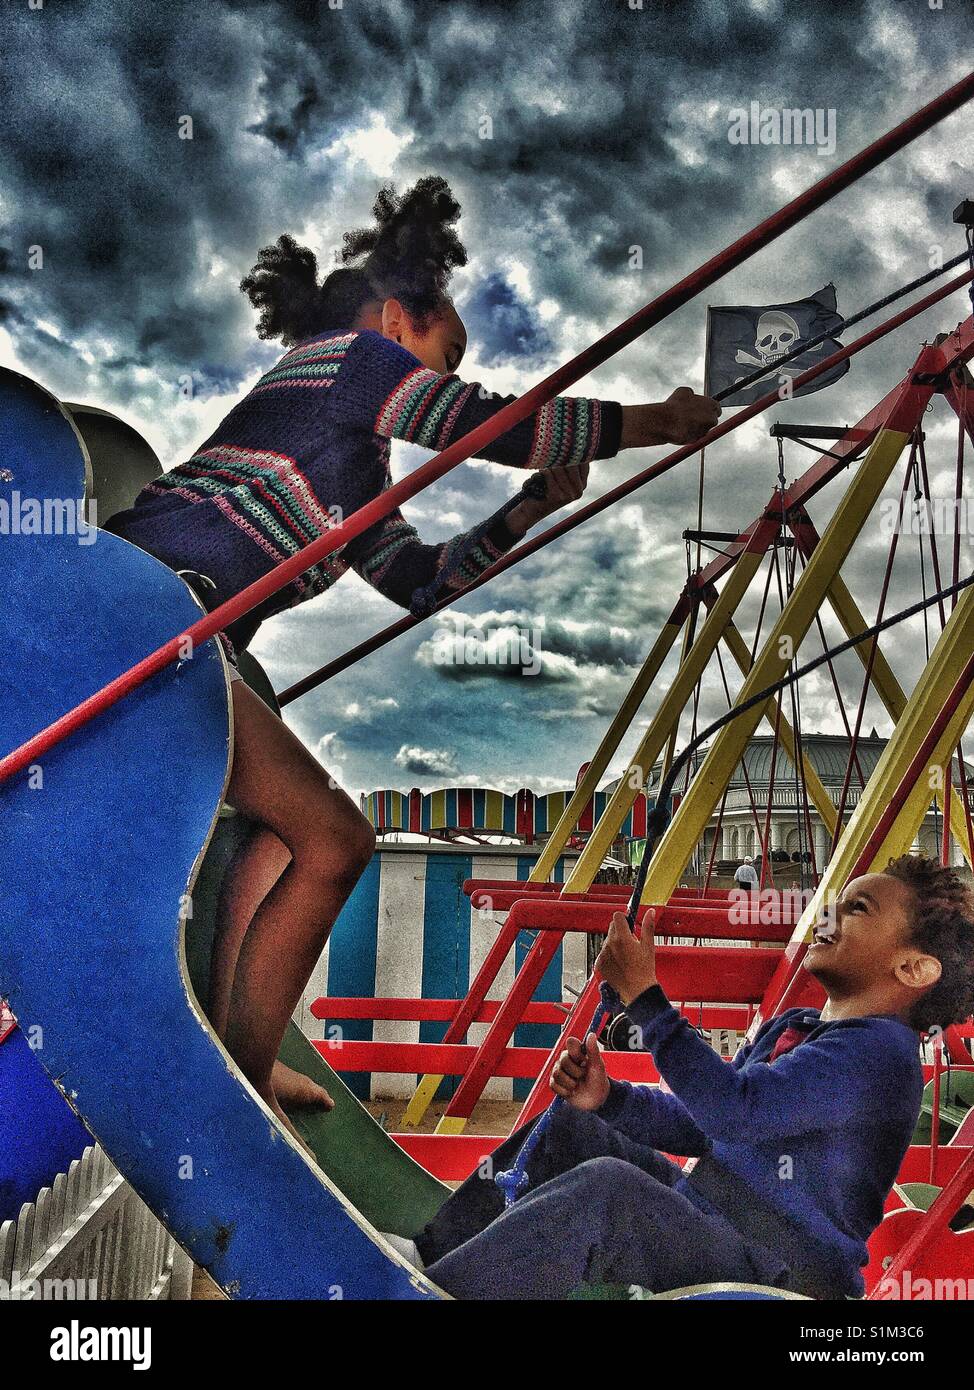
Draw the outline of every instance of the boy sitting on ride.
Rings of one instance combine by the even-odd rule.
[[[958,875],[927,858],[903,855],[885,869],[849,881],[829,917],[818,925],[803,964],[828,993],[823,1010],[799,1008],[767,1021],[730,1064],[723,1062],[666,998],[657,981],[651,912],[638,940],[616,912],[597,969],[618,994],[671,1092],[609,1080],[596,1038],[570,1039],[551,1076],[551,1089],[564,1098],[526,1164],[528,1186],[509,1209],[490,1174],[477,1171],[453,1194],[415,1243],[431,1279],[462,1299],[563,1298],[584,1282],[636,1285],[655,1292],[709,1281],[752,1281],[827,1299],[862,1295],[867,1239],[880,1220],[919,1113],[923,1087],[917,1033],[965,1019],[974,1007],[974,907]],[[524,1126],[493,1154],[493,1173],[511,1167],[530,1127]],[[698,1157],[688,1174],[663,1153]]]

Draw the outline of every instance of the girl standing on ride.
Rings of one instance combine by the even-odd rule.
[[[426,176],[400,198],[383,188],[374,205],[375,226],[346,233],[339,265],[319,285],[315,255],[286,235],[264,250],[241,286],[260,313],[259,337],[280,340],[289,350],[228,415],[194,455],[143,489],[132,508],[113,519],[111,529],[190,577],[207,607],[222,603],[390,486],[390,439],[401,438],[440,451],[511,401],[454,375],[466,348],[466,330],[445,289],[453,268],[467,261],[454,227],[460,209],[444,179]],[[227,800],[256,826],[229,870],[218,917],[209,1011],[214,1027],[253,1087],[290,1130],[283,1107],[331,1103],[324,1090],[276,1061],[278,1046],[337,916],[374,850],[372,826],[302,743],[232,669],[233,757]],[[681,387],[664,404],[631,406],[582,398],[557,398],[496,440],[482,457],[518,468],[542,471],[543,488],[523,490],[513,505],[465,535],[426,545],[397,509],[233,625],[224,639],[229,657],[248,644],[262,620],[324,591],[350,567],[391,600],[408,608],[417,592],[445,595],[471,581],[546,516],[582,495],[591,459],[613,457],[620,448],[686,442],[710,429],[720,412],[715,403]]]

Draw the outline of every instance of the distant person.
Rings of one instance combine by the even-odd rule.
[[[754,866],[754,859],[747,855],[735,872],[734,879],[736,885],[746,888],[751,891],[759,887],[759,877]]]

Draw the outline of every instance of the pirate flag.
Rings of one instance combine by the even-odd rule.
[[[784,378],[793,378],[839,349],[842,343],[830,336],[777,369],[775,364],[803,341],[841,330],[843,321],[836,311],[836,289],[831,283],[810,297],[797,302],[760,307],[748,306],[708,307],[704,394],[713,396],[762,368],[767,372],[754,384],[724,398],[724,404],[747,405],[781,384]],[[818,391],[840,379],[850,367],[848,359],[791,393],[796,397]]]

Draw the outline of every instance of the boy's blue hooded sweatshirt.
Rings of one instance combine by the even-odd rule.
[[[615,1080],[599,1116],[635,1140],[683,1157],[709,1154],[743,1180],[770,1205],[808,1233],[810,1246],[834,1269],[837,1295],[861,1296],[864,1287],[860,1269],[867,1261],[866,1241],[882,1218],[885,1198],[895,1180],[919,1114],[923,1085],[917,1033],[895,1017],[878,1015],[822,1022],[818,1010],[793,1009],[766,1023],[730,1063],[723,1061],[670,1003],[657,985],[640,995],[627,1009],[672,1093]],[[789,1026],[808,1033],[798,1045],[769,1063],[776,1041]],[[709,1211],[706,1200],[685,1180],[680,1186],[690,1200]]]

